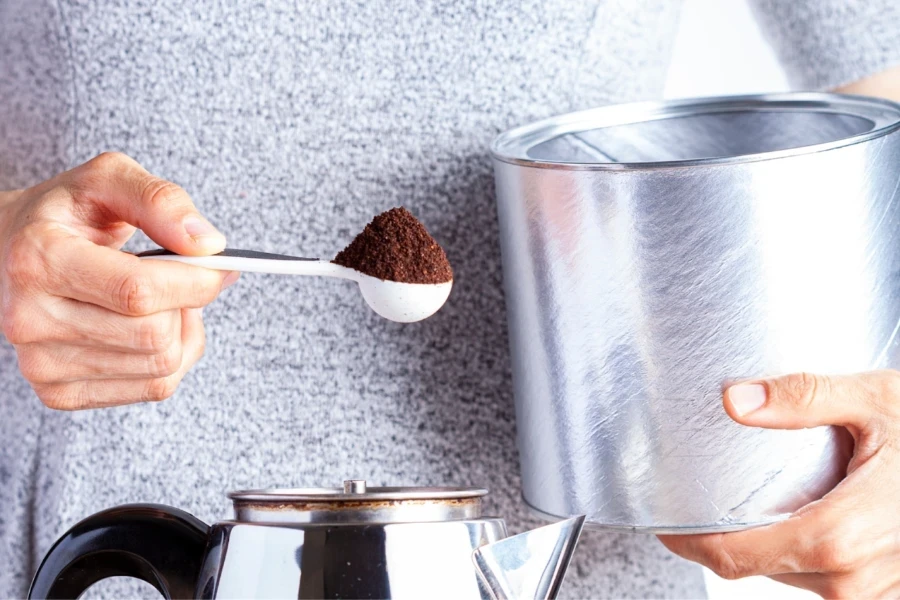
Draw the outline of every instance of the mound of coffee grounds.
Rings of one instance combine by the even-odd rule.
[[[406,208],[394,208],[375,217],[353,241],[334,258],[333,263],[357,270],[363,273],[380,279],[406,283],[433,284],[449,282],[453,279],[453,273],[445,252],[425,228]]]

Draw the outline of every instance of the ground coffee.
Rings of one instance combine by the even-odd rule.
[[[436,284],[453,280],[452,270],[444,251],[426,229],[406,208],[394,208],[375,217],[353,241],[334,258],[333,263],[357,270],[368,275],[381,279],[407,283]]]

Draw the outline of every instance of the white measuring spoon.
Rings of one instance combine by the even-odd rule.
[[[213,256],[195,257],[178,255],[166,250],[153,250],[138,254],[141,259],[169,260],[217,270],[295,275],[325,276],[351,280],[357,283],[366,302],[378,314],[392,321],[406,323],[420,321],[432,315],[442,307],[449,295],[453,281],[437,284],[403,283],[379,279],[325,260],[266,253],[247,250],[227,249]]]

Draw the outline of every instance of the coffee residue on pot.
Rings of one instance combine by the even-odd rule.
[[[435,284],[448,282],[453,279],[452,269],[443,249],[416,218],[406,208],[398,207],[377,215],[352,242],[334,258],[333,262],[380,279],[404,283]]]

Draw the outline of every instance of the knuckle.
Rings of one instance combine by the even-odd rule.
[[[161,401],[170,398],[175,392],[179,383],[174,377],[164,377],[149,380],[143,394],[142,399],[146,401]]]
[[[10,312],[8,309],[4,309],[2,313],[0,313],[0,330],[10,344],[15,345],[23,343],[24,335],[19,321],[14,317],[10,316]]]
[[[900,371],[894,370],[885,370],[880,373],[880,377],[881,383],[877,399],[881,405],[890,410],[892,414],[897,414],[900,410]]]
[[[803,410],[811,407],[820,392],[825,391],[822,387],[827,386],[827,380],[816,375],[804,372],[785,377],[781,383],[781,399],[793,404],[799,409]]]
[[[20,303],[16,302],[6,302],[0,314],[0,328],[2,328],[2,332],[10,344],[19,345],[28,343],[32,341],[32,323],[26,317]]]
[[[85,192],[93,188],[111,175],[120,171],[130,163],[131,159],[121,152],[103,152],[86,162],[74,171],[71,186],[77,198],[80,192]]]
[[[56,225],[51,223],[35,223],[27,228],[30,237],[35,241],[34,246],[38,247],[40,256],[43,260],[40,262],[44,264],[54,257],[63,256],[72,252],[72,236],[68,235],[62,234]]]
[[[831,573],[846,573],[852,571],[859,562],[860,558],[859,544],[855,544],[852,539],[844,534],[845,529],[838,528],[819,545],[816,554],[818,564],[816,565],[820,571]]]
[[[153,313],[154,299],[153,287],[150,281],[139,275],[132,273],[121,278],[114,286],[113,297],[116,304],[125,314],[136,316],[145,316]]]
[[[150,376],[158,378],[166,378],[177,373],[181,366],[182,358],[182,351],[180,345],[173,344],[167,351],[153,356]]]
[[[101,153],[92,159],[88,161],[85,165],[87,171],[102,174],[107,174],[115,171],[130,163],[132,159],[123,153],[115,151],[107,151]]]
[[[144,185],[141,195],[142,201],[152,209],[162,209],[175,203],[180,197],[186,195],[181,187],[174,183],[157,177],[150,177]]]
[[[50,368],[49,361],[40,353],[29,349],[18,351],[18,359],[19,369],[24,378],[28,381],[33,384],[49,383],[53,381],[52,373]]]
[[[66,410],[71,408],[72,402],[71,396],[68,390],[68,386],[49,386],[35,385],[33,388],[41,403],[48,408],[55,410]]]
[[[738,579],[747,575],[747,571],[735,557],[728,550],[722,542],[720,537],[720,541],[712,551],[707,554],[706,566],[723,579],[732,580]]]
[[[176,338],[174,329],[169,321],[161,317],[159,318],[150,318],[141,323],[137,332],[137,345],[141,350],[159,354],[166,352],[174,343]]]
[[[46,271],[46,255],[37,240],[44,238],[47,232],[44,224],[31,224],[22,229],[9,240],[4,256],[3,265],[3,274],[6,281],[16,286],[27,287],[39,280]]]
[[[725,555],[717,555],[712,557],[708,566],[712,571],[722,579],[731,580],[741,579],[742,575],[739,568],[729,556]]]

